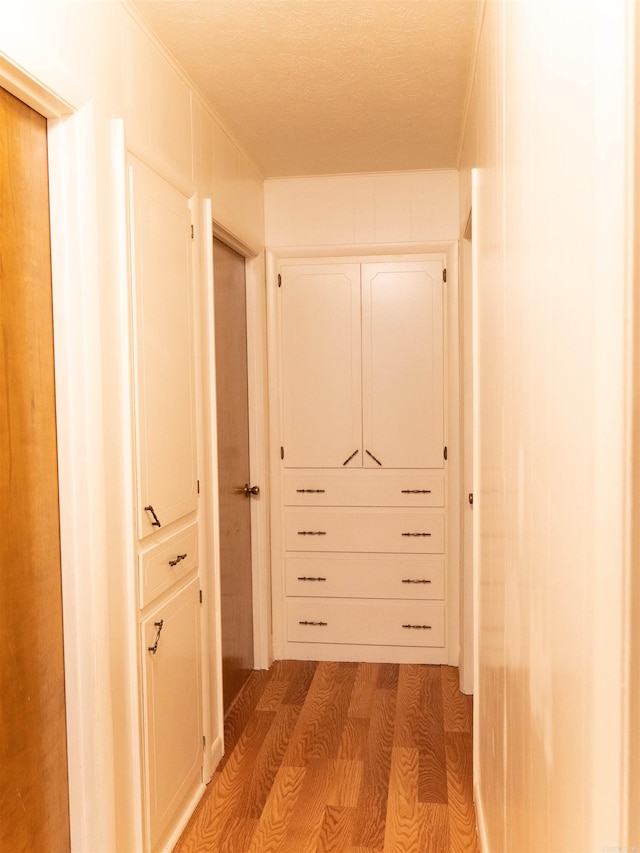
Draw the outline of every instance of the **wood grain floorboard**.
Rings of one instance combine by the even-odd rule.
[[[472,739],[470,733],[458,732],[447,732],[445,736],[449,801],[449,819],[450,853],[479,853],[479,849],[475,823],[475,812],[473,804],[472,751]]]
[[[281,661],[267,672],[252,674],[225,721],[225,741],[228,750],[173,853],[479,853],[472,796],[472,747],[470,700],[458,693],[456,668],[415,665]]]
[[[378,689],[374,700],[360,796],[352,839],[355,845],[379,850],[383,850],[388,794],[388,789],[396,703],[396,691],[388,689]]]
[[[420,700],[421,712],[420,716],[418,742],[420,754],[419,779],[419,801],[425,803],[441,803],[445,805],[448,801],[447,770],[444,731],[440,666],[422,666],[419,671],[422,682]]]
[[[443,703],[444,727],[445,731],[457,731],[470,733],[472,729],[472,697],[461,693],[459,689],[459,671],[456,667],[448,666],[441,666],[441,675]]]
[[[301,791],[306,773],[306,768],[298,767],[282,766],[278,772],[261,818],[249,849],[249,853],[282,853],[284,843],[289,823],[291,819]]]
[[[354,812],[353,808],[331,805],[327,805],[325,811],[316,849],[316,853],[343,853],[348,849]]]

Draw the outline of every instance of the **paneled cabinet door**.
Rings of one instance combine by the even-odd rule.
[[[289,467],[341,467],[354,452],[358,451],[351,464],[360,468],[362,438],[361,399],[360,265],[346,264],[285,266],[282,270],[281,316],[284,466]]]
[[[178,817],[186,798],[201,781],[202,755],[202,712],[200,644],[200,609],[198,580],[194,580],[157,609],[141,625],[143,694],[144,710],[145,789],[147,830],[147,849],[153,850]]]
[[[442,261],[435,261],[285,266],[282,272],[281,311],[284,467],[290,468],[442,468],[444,439],[444,365]]]
[[[143,538],[156,530],[196,509],[197,496],[193,318],[192,314],[191,215],[187,198],[135,158],[131,158],[129,168],[131,227],[131,262],[133,297],[136,421],[138,483],[138,537]]]
[[[363,466],[370,468],[443,468],[444,424],[443,287],[441,260],[368,264],[362,265],[363,437]]]

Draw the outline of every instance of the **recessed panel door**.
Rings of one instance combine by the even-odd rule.
[[[360,268],[358,264],[283,266],[281,291],[283,422],[284,467],[328,468],[362,467],[361,358],[360,318]]]
[[[187,198],[141,162],[132,158],[129,171],[131,200],[131,247],[135,326],[136,426],[139,498],[138,503],[138,536],[142,538],[195,510],[197,506],[197,488],[191,252],[191,216]]]
[[[202,728],[201,661],[199,582],[196,578],[160,606],[141,623],[141,647],[145,727],[145,766],[148,849],[159,849],[156,845],[188,796],[200,782],[203,757]]]
[[[61,853],[70,849],[69,826],[57,459],[50,251],[46,119],[0,88],[0,464],[0,850],[15,853],[38,851]]]
[[[363,465],[369,468],[443,468],[444,424],[444,374],[442,261],[371,264],[363,264],[362,271],[363,404]]]
[[[253,667],[253,626],[251,536],[251,501],[262,498],[244,490],[261,484],[250,484],[246,325],[245,259],[219,240],[214,240],[214,291],[219,494],[222,645],[224,711],[228,710]]]

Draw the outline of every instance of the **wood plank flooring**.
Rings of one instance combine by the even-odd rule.
[[[458,671],[454,667],[392,664],[278,661],[267,671],[253,672],[231,710],[225,723],[226,753],[174,853],[479,853],[472,796],[471,698],[458,692]]]

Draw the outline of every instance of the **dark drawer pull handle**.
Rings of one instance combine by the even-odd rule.
[[[296,492],[302,494],[316,494],[325,493],[325,489],[297,489]]]
[[[328,624],[327,622],[321,621],[310,621],[304,620],[306,621],[299,621],[299,624],[305,626],[327,626]]]
[[[426,489],[404,489],[400,491],[403,494],[430,494],[432,490]]]
[[[155,655],[157,651],[160,637],[163,628],[164,620],[161,619],[159,622],[154,622],[154,627],[158,628],[154,644],[148,647],[148,651]]]
[[[360,451],[357,449],[342,463],[344,468],[358,453]]]
[[[298,531],[298,535],[306,536],[307,535],[323,536],[326,535],[326,531]]]
[[[432,626],[428,625],[407,624],[403,624],[402,627],[405,629],[413,629],[430,630]]]
[[[174,567],[179,563],[185,559],[189,556],[185,553],[186,554],[177,555],[177,556],[175,560],[170,560],[168,564],[172,567]]]
[[[144,507],[145,511],[150,512],[153,517],[152,526],[161,527],[161,523],[158,518],[156,514],[152,505],[148,505]]]
[[[366,454],[371,458],[380,466],[382,466],[382,462],[373,455],[369,450],[365,449]]]
[[[404,579],[403,578],[402,583],[409,584],[430,584],[432,581],[429,579]]]
[[[405,532],[401,534],[404,537],[430,537],[432,533],[428,532]]]
[[[322,577],[320,576],[316,577],[306,576],[303,576],[296,578],[300,581],[326,581],[326,577]]]

